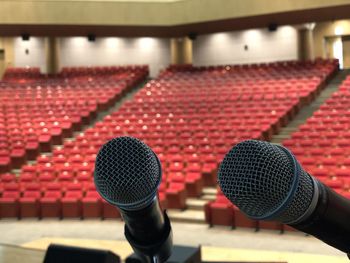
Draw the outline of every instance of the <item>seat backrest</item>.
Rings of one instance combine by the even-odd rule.
[[[67,191],[81,191],[82,187],[82,184],[78,183],[68,183],[67,186]]]
[[[75,198],[80,199],[82,198],[82,193],[79,189],[79,191],[67,191],[65,195],[65,197],[71,198]]]
[[[4,191],[2,197],[5,198],[11,198],[18,199],[20,196],[20,192],[18,191]]]
[[[45,191],[44,197],[49,198],[58,198],[62,197],[61,191],[47,191],[46,193]]]
[[[218,194],[216,198],[216,202],[219,203],[224,203],[226,204],[231,202],[226,198],[226,196],[222,194]]]
[[[92,191],[96,191],[96,187],[94,183],[95,182],[89,182],[85,184],[85,188],[87,192]]]
[[[6,183],[8,184],[4,184],[4,190],[7,191],[15,191],[15,192],[19,191],[20,188],[18,183]]]
[[[26,188],[25,186],[26,191],[39,191],[40,189],[40,185],[41,184],[37,183],[33,182],[35,183],[27,183]]]
[[[26,198],[33,198],[38,199],[42,196],[41,195],[40,191],[26,191],[23,193],[23,197]]]
[[[100,198],[100,196],[98,192],[93,190],[91,190],[86,193],[86,197],[93,198]]]
[[[46,188],[47,191],[57,191],[61,192],[62,188],[61,184],[57,182],[49,182],[51,183],[47,183]]]
[[[16,176],[13,174],[6,173],[8,174],[4,174],[0,175],[0,180],[5,183],[16,182]]]
[[[44,182],[50,182],[55,180],[55,176],[54,173],[48,172],[43,172],[39,174],[38,177],[39,181]]]

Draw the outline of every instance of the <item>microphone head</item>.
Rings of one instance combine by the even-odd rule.
[[[315,200],[314,195],[314,189],[315,187],[313,178],[303,170],[293,155],[286,148],[266,142],[253,140],[247,140],[238,144],[229,151],[222,162],[219,169],[218,176],[218,182],[225,196],[243,212],[249,217],[256,220],[270,220],[279,221],[283,223],[293,223],[297,221],[307,213],[310,206]]]
[[[160,183],[162,174],[160,162],[155,154],[146,144],[135,138],[125,137],[114,138],[102,146],[96,158],[94,179],[97,190],[104,199],[113,205],[125,210],[135,210],[145,207],[151,203],[156,196],[158,187]]]

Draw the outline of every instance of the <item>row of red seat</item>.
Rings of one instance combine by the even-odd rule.
[[[222,194],[219,188],[218,192],[215,200],[207,203],[205,206],[205,220],[211,225],[224,225],[232,227],[246,227],[256,229],[273,229],[282,231],[285,230],[293,230],[292,228],[273,222],[255,221],[248,218]],[[274,64],[274,68],[273,71],[278,70],[278,64],[282,69],[282,76],[287,72],[283,72],[283,68],[287,70],[292,70],[293,73],[291,73],[294,77],[299,76],[303,78],[306,76],[316,77],[322,75],[324,80],[328,80],[333,74],[334,61],[329,61],[327,66],[327,61],[307,63],[307,67],[306,68],[302,62],[290,65],[286,63],[282,65],[280,63]],[[325,173],[328,173],[328,168],[324,167],[318,169],[316,173],[323,182],[334,187],[343,194],[344,190],[350,189],[350,181],[346,180],[342,178],[336,181],[324,176]],[[315,98],[321,89],[310,86],[306,93],[298,93],[297,96],[307,98],[306,103]],[[287,81],[281,86],[285,88],[276,90],[275,98],[280,102],[286,102],[276,96],[280,96],[280,92],[284,92],[286,95],[291,94],[288,89],[288,80],[284,80]],[[306,141],[301,142],[300,154],[305,154],[305,152],[301,152],[307,148],[305,144],[310,142]],[[320,137],[316,132],[311,134],[305,132],[311,136],[310,141]],[[267,65],[257,65],[256,67],[262,69],[260,70],[266,69]],[[345,170],[340,170],[336,173],[343,174]],[[297,73],[295,72],[298,68],[303,70]],[[319,71],[315,70],[312,66],[313,65],[320,70]],[[260,107],[251,107],[256,111]],[[332,158],[329,156],[324,156],[327,160]],[[323,71],[328,68],[333,69],[329,71]],[[298,105],[300,110],[302,105]],[[252,96],[258,97],[260,96],[253,95]],[[294,115],[290,115],[291,119]],[[245,118],[241,117],[242,121]],[[307,74],[304,70],[308,71]],[[304,87],[302,84],[301,89]]]
[[[48,74],[48,75],[40,73],[40,69],[36,67],[14,68],[7,68],[3,78],[6,82],[17,83],[22,83],[29,84],[33,82],[38,83],[42,82],[44,84],[56,82],[61,82],[62,79],[67,80],[80,82],[83,81],[83,82],[106,78],[116,80],[121,79],[125,79],[125,75],[144,73],[147,75],[149,74],[149,70],[147,65],[128,65],[124,66],[108,66],[86,67],[63,67],[58,74]]]
[[[268,229],[282,231],[296,231],[292,227],[277,222],[269,221],[261,221],[253,220],[249,218],[227,199],[223,194],[219,188],[218,192],[215,200],[207,203],[204,208],[205,218],[206,222],[211,226],[219,225],[228,226],[232,228],[250,228],[256,231],[260,229]]]
[[[24,183],[20,184],[13,182],[8,182],[2,187],[4,188],[0,202],[0,218],[6,218],[10,217],[21,218],[33,217],[38,218],[97,218],[115,218],[120,217],[118,210],[103,200],[96,191],[94,184],[90,182],[83,185],[80,183],[69,183],[65,184],[57,182],[41,183]]]
[[[123,94],[146,78],[148,69],[143,67],[117,67],[106,75],[99,75],[87,81],[73,79],[74,86],[70,86],[70,79],[53,79],[32,73],[32,70],[20,70],[8,69],[9,73],[5,75],[5,80],[10,78],[12,82],[4,81],[0,83],[0,97],[0,169],[0,173],[8,172],[11,168],[20,168],[28,160],[34,160],[39,152],[50,151],[53,144],[61,144],[64,138],[72,136],[73,132],[81,129],[82,125],[88,124],[96,115],[98,111],[105,110],[121,98]],[[18,83],[14,81],[19,78],[25,78],[27,73],[31,80],[33,74],[38,78],[37,82],[25,83]],[[93,68],[89,68],[85,74],[89,74]]]
[[[40,69],[36,67],[28,67],[22,68],[19,67],[15,68],[7,68],[4,74],[3,79],[8,81],[15,80],[16,82],[20,80],[22,81],[20,82],[28,82],[42,78],[42,74],[40,73]]]
[[[236,82],[248,77],[251,84],[263,77],[264,80],[274,80],[279,79],[288,81],[289,80],[293,80],[297,82],[304,78],[312,78],[323,77],[336,68],[338,64],[338,60],[318,60],[311,63],[300,62],[299,64],[292,61],[288,61],[281,63],[276,63],[248,65],[222,66],[198,67],[194,67],[190,65],[184,66],[172,66],[167,70],[161,73],[160,76],[164,79],[170,77],[173,81],[182,80],[187,78],[191,78],[195,75],[202,75],[203,79],[202,81],[209,80],[214,78],[220,81],[228,77]],[[204,71],[207,74],[203,74]]]
[[[42,184],[59,183],[64,187],[70,184],[84,185],[92,181],[92,176],[95,158],[99,148],[108,140],[118,136],[127,135],[139,138],[147,143],[157,154],[161,160],[163,171],[163,179],[159,191],[159,195],[164,205],[170,208],[182,209],[186,207],[186,200],[188,196],[196,197],[200,196],[204,185],[216,185],[216,171],[218,164],[229,149],[240,140],[252,138],[261,139],[268,139],[292,118],[300,108],[303,94],[296,92],[294,100],[288,100],[287,96],[276,102],[274,96],[266,100],[265,96],[252,96],[248,85],[245,89],[238,88],[230,82],[238,75],[225,76],[225,80],[231,85],[212,85],[205,87],[202,82],[202,77],[215,81],[220,79],[209,70],[201,72],[201,76],[188,74],[185,79],[178,80],[183,72],[179,71],[179,77],[171,69],[172,76],[161,77],[146,84],[144,88],[140,90],[130,102],[124,103],[120,109],[85,131],[71,141],[65,141],[62,147],[54,149],[51,156],[38,156],[36,165],[25,165],[22,170],[17,182],[24,185],[30,182],[36,182]],[[313,91],[319,90],[329,75],[317,74],[317,79],[310,77],[308,96],[312,97]],[[268,74],[268,70],[262,74],[260,80],[266,79],[267,83],[275,77]],[[243,74],[241,80],[250,83],[249,75]],[[217,96],[222,90],[226,92],[222,97]],[[332,74],[334,68],[330,67],[328,74]],[[298,85],[295,77],[292,84]],[[288,93],[287,86],[283,89]],[[260,69],[256,69],[258,76]],[[229,97],[229,102],[224,99]],[[76,211],[76,215],[82,214]],[[9,175],[7,180],[12,179]],[[322,68],[315,64],[317,68]],[[299,82],[304,83],[304,79]]]
[[[291,149],[305,169],[327,185],[346,197],[350,197],[350,126],[349,124],[350,116],[348,112],[350,105],[350,100],[343,100],[350,95],[349,90],[350,77],[347,77],[336,92],[320,106],[320,109],[314,112],[313,116],[308,119],[305,124],[299,126],[298,130],[291,135],[291,138],[283,141],[283,145]]]
[[[216,170],[225,153],[238,141],[251,138],[268,139],[292,118],[302,105],[301,98],[305,97],[310,100],[336,68],[332,62],[325,63],[322,61],[315,64],[294,68],[292,77],[285,71],[286,78],[283,87],[287,95],[277,101],[275,96],[269,97],[252,95],[251,86],[251,73],[262,83],[266,82],[265,86],[276,82],[275,71],[267,68],[263,74],[260,68],[249,69],[249,74],[232,72],[223,75],[213,74],[214,69],[202,70],[200,76],[192,72],[175,72],[169,67],[170,76],[166,74],[155,80],[151,81],[137,93],[133,100],[124,104],[118,111],[105,117],[103,121],[97,123],[71,141],[66,141],[62,147],[54,149],[51,156],[38,156],[36,165],[24,165],[19,178],[8,175],[3,177],[0,186],[4,193],[8,191],[7,184],[18,182],[21,194],[12,202],[18,204],[17,217],[28,216],[21,209],[21,200],[27,191],[26,185],[35,182],[45,187],[41,195],[35,198],[34,203],[40,202],[47,190],[44,185],[59,183],[63,189],[69,189],[69,185],[79,185],[83,187],[92,182],[94,162],[98,149],[108,140],[121,135],[129,135],[137,137],[149,144],[159,157],[163,168],[163,179],[159,191],[159,195],[164,207],[183,209],[186,205],[187,196],[197,197],[202,193],[203,185],[216,185]],[[70,202],[70,211],[54,215],[66,217],[73,215],[77,217],[85,217],[81,204],[86,196],[86,189],[70,195],[64,190],[61,196],[56,197],[55,208],[57,212],[57,203],[66,207],[67,198],[74,198]],[[288,89],[298,85],[298,80],[308,86],[307,94],[299,93],[297,89],[292,100],[288,100],[289,93]],[[95,201],[91,211],[101,211],[95,214],[105,218],[100,205],[101,200]],[[316,76],[305,77],[300,73],[308,70],[317,71]],[[233,84],[240,74],[239,81],[244,84],[238,88]],[[41,209],[34,209],[34,216],[42,217]],[[212,85],[216,81],[223,84]],[[0,197],[0,209],[3,203]],[[96,192],[91,194],[97,198]],[[82,73],[77,73],[78,79]],[[203,80],[208,83],[205,87]],[[260,89],[255,85],[253,89]]]

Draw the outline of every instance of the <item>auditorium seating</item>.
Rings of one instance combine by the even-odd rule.
[[[115,137],[126,135],[133,136],[142,140],[150,146],[158,156],[162,165],[163,177],[159,190],[159,198],[163,208],[182,209],[186,208],[186,197],[200,197],[204,186],[216,186],[216,171],[219,163],[230,148],[239,141],[252,138],[269,140],[281,127],[288,123],[302,106],[312,100],[328,79],[337,70],[337,64],[333,61],[319,60],[311,63],[289,62],[245,66],[183,67],[170,67],[160,74],[159,78],[149,81],[131,100],[124,102],[120,108],[106,117],[71,140],[66,140],[61,147],[54,148],[51,155],[38,155],[35,164],[23,166],[18,180],[23,190],[28,182],[38,182],[41,186],[42,196],[39,201],[41,217],[54,216],[65,218],[73,217],[80,218],[98,217],[105,218],[112,218],[120,216],[115,208],[99,198],[94,189],[90,188],[93,177],[94,162],[99,148],[107,141]],[[48,184],[56,183],[61,186],[58,193],[47,194]],[[234,216],[234,222],[238,220],[238,224],[256,225],[255,223]],[[239,214],[232,205],[227,204],[231,215]],[[213,209],[209,204],[209,215]],[[218,208],[225,210],[225,205]],[[226,223],[232,221],[225,219]]]
[[[297,102],[297,109],[306,103],[309,103],[319,92],[322,88],[324,84],[333,74],[337,67],[337,61],[317,61],[312,68],[311,63],[292,63],[292,65],[283,65],[291,70],[287,72],[282,71],[283,66],[276,76],[278,80],[277,90],[272,86],[270,95],[268,90],[270,86],[264,87],[263,83],[255,89],[251,90],[251,97],[257,102],[262,99],[263,100],[272,96],[269,106],[276,107],[275,104],[285,106],[288,112],[288,103],[295,98]],[[245,227],[257,229],[292,230],[275,222],[259,222],[248,219],[239,209],[230,203],[222,193],[218,191],[217,196],[215,200],[206,204],[205,209],[205,217],[207,222],[211,225],[224,225],[234,227]],[[286,124],[284,119],[280,117],[277,127]],[[296,113],[292,111],[292,116],[282,115],[284,117],[288,116],[286,122]],[[259,139],[269,140],[270,137],[265,136]],[[254,108],[252,115],[254,116],[254,112],[260,111]],[[295,69],[299,67],[300,72]],[[288,97],[284,101],[284,96]],[[275,63],[273,67],[278,66]],[[292,104],[289,109],[293,108]],[[308,83],[307,79],[311,80]],[[316,79],[320,80],[317,83]],[[264,113],[261,117],[266,115]],[[269,110],[275,110],[273,108]],[[254,118],[259,119],[259,117]]]
[[[132,67],[100,67],[94,74],[90,72],[95,72],[95,68],[89,68],[81,73],[73,68],[66,68],[60,75],[48,77],[40,74],[39,69],[8,69],[5,74],[4,81],[0,82],[0,174],[8,172],[13,168],[18,169],[28,160],[34,160],[40,152],[50,152],[53,144],[62,144],[64,138],[71,137],[74,131],[79,131],[83,125],[89,124],[99,111],[105,110],[116,102],[126,92],[137,84],[144,80],[148,73],[147,67],[140,66]]]
[[[7,68],[4,74],[3,79],[3,80],[7,82],[26,83],[35,82],[42,79],[44,77],[43,76],[40,72],[40,68],[34,67],[27,67],[23,68],[18,67],[14,68]]]
[[[307,120],[305,124],[300,125],[297,131],[292,134],[290,139],[283,141],[283,145],[289,148],[295,155],[306,171],[337,192],[345,197],[350,198],[350,113],[350,77],[347,77],[337,91],[321,105],[319,109]]]

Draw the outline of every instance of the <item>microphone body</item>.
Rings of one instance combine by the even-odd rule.
[[[97,190],[106,201],[118,208],[125,222],[124,234],[136,254],[145,262],[164,262],[170,257],[172,249],[172,234],[170,221],[166,213],[161,210],[157,196],[157,190],[161,180],[162,175],[160,161],[154,152],[145,144],[137,139],[130,137],[121,137],[113,139],[104,145],[103,145],[98,154],[96,160],[94,179]]]
[[[132,211],[130,211],[119,209],[120,212],[125,223],[124,233],[126,238],[136,254],[140,256],[145,262],[165,262],[171,254],[172,246],[172,235],[170,221],[165,211],[162,213],[157,197],[150,205],[144,208]]]
[[[326,243],[348,254],[350,253],[350,200],[341,196],[304,171],[292,153],[284,147],[261,141],[248,140],[238,144],[230,150],[225,157],[219,168],[218,177],[219,184],[225,196],[249,217],[255,220],[262,220],[275,221],[287,224],[299,230],[312,235]]]
[[[294,224],[288,224],[296,229],[314,236],[331,246],[336,248],[350,255],[350,201],[337,193],[317,180],[316,184],[317,184],[319,195],[316,208],[312,211],[310,216],[299,222]]]

